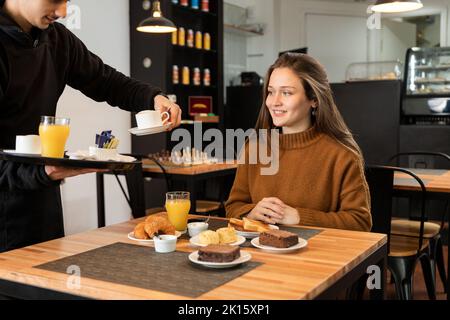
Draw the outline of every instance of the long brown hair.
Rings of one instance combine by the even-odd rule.
[[[294,72],[300,79],[305,91],[307,98],[316,102],[316,109],[315,116],[311,115],[312,119],[317,131],[328,135],[344,145],[357,154],[362,157],[362,153],[336,106],[324,67],[317,61],[309,55],[294,53],[286,53],[279,58],[268,70],[264,87],[263,98],[263,102],[257,122],[255,130],[266,129],[270,130],[276,128],[272,118],[266,105],[266,101],[268,94],[268,88],[271,76],[274,70],[280,68],[288,68]]]

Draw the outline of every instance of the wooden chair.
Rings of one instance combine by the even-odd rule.
[[[445,219],[446,213],[449,209],[449,201],[447,201],[439,223],[431,222],[428,221],[428,216],[426,213],[425,216],[424,231],[423,236],[429,243],[431,252],[430,255],[432,266],[433,279],[436,279],[436,266],[437,268],[444,288],[444,292],[447,292],[447,278],[443,253],[443,246],[441,236],[442,231],[445,225]],[[394,235],[417,238],[420,230],[420,222],[414,219],[410,211],[410,215],[409,219],[402,219],[394,218],[392,222],[392,228],[391,233]],[[399,153],[390,158],[390,162],[398,160],[402,157],[423,156],[430,156],[434,158],[440,158],[450,162],[450,156],[444,153],[428,152],[409,152],[405,153]],[[424,168],[429,168],[425,161],[420,161],[421,167]],[[417,167],[417,162],[409,167]],[[435,169],[436,169],[436,166],[431,166]]]
[[[413,285],[413,277],[416,264],[420,261],[422,268],[429,298],[435,300],[435,288],[431,269],[429,240],[423,237],[425,221],[425,208],[426,190],[422,180],[413,173],[408,170],[402,168],[382,166],[371,166],[366,168],[366,178],[369,186],[371,198],[371,209],[373,224],[372,232],[383,233],[388,235],[388,243],[389,247],[388,260],[388,267],[392,274],[395,284],[397,297],[402,300],[408,300],[412,299]],[[401,172],[409,175],[415,179],[420,185],[422,190],[421,195],[421,218],[419,222],[419,237],[411,237],[392,234],[391,230],[394,172]]]

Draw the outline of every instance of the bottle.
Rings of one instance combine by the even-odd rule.
[[[189,29],[187,35],[187,46],[191,48],[195,47],[194,46],[194,31],[191,29]]]
[[[209,0],[202,0],[202,6],[201,10],[205,12],[209,12]]]
[[[188,4],[188,0],[180,0],[180,4],[183,6],[186,6],[187,8]]]
[[[172,43],[173,45],[177,45],[178,43],[178,33],[176,29],[173,33],[172,31]]]
[[[199,9],[199,0],[191,0],[191,7],[194,9]]]
[[[179,1],[177,0],[172,0],[173,5],[174,4],[178,4]]]
[[[193,83],[196,86],[200,86],[201,84],[201,76],[200,69],[198,68],[194,68]]]
[[[195,43],[196,43],[195,47],[198,49],[202,49],[203,47],[203,36],[201,32],[199,31],[197,31],[196,34],[195,40],[196,39]]]
[[[203,49],[206,50],[211,50],[211,37],[209,33],[205,33],[204,36],[204,42]]]
[[[203,83],[205,87],[209,87],[211,84],[211,76],[210,69],[206,69],[205,68],[204,73]]]
[[[180,27],[178,33],[178,45],[181,46],[185,46],[185,29],[182,27]]]
[[[176,65],[174,65],[173,68],[173,73],[172,77],[173,81],[173,84],[179,84],[179,67]]]
[[[188,67],[186,66],[184,67],[183,68],[183,84],[185,85],[189,85],[190,83],[190,71]]]

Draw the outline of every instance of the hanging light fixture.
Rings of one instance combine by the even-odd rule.
[[[418,0],[377,0],[375,5],[370,9],[375,12],[386,13],[397,13],[417,10],[423,7],[422,1]]]
[[[153,1],[152,16],[142,21],[137,28],[137,31],[147,33],[171,33],[176,31],[177,29],[173,22],[163,17],[161,9],[160,1]]]

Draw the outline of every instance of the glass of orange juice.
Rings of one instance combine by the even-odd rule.
[[[39,134],[41,142],[41,154],[43,157],[60,158],[64,158],[65,147],[70,131],[70,119],[66,118],[59,118],[48,116],[42,116],[39,128]]]
[[[165,204],[168,215],[168,219],[174,226],[176,230],[181,232],[186,231],[189,212],[191,207],[190,194],[189,192],[167,192],[166,195],[166,202]]]

